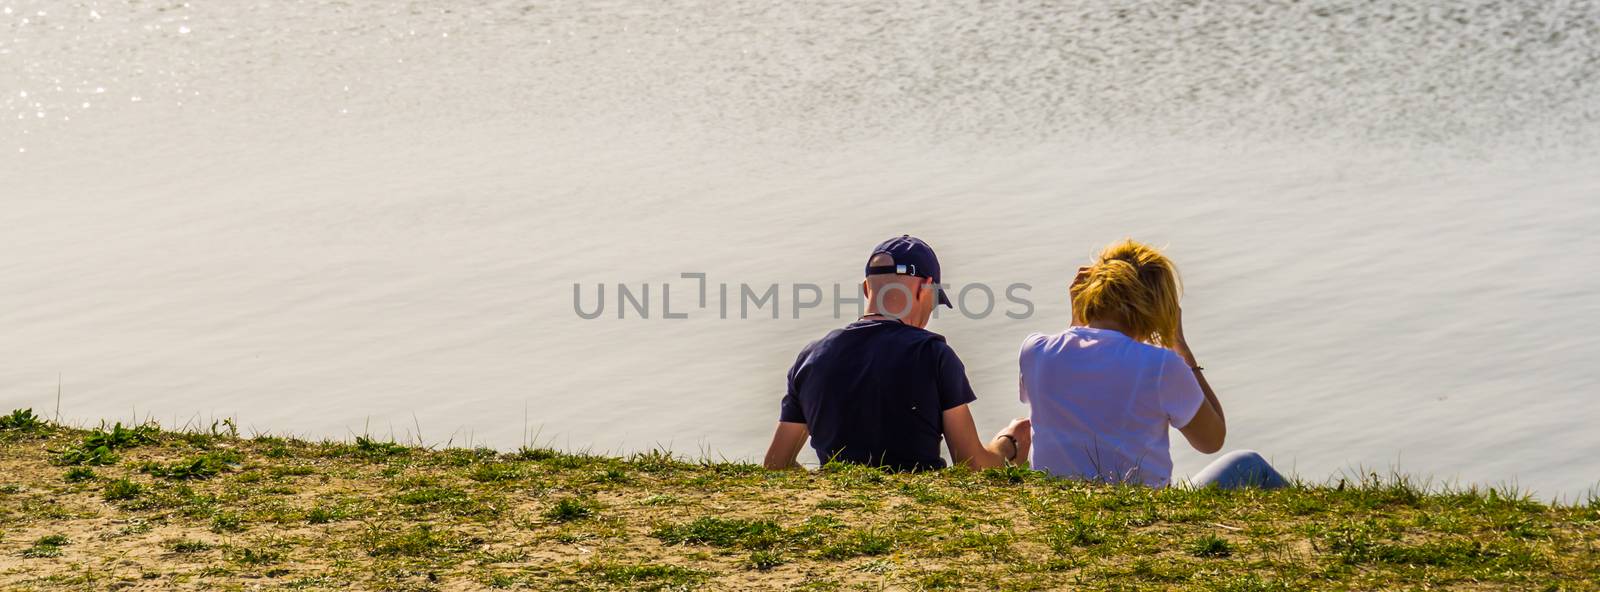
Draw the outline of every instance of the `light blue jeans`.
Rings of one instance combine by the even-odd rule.
[[[1226,454],[1214,461],[1193,477],[1191,484],[1194,488],[1213,487],[1224,489],[1237,489],[1251,487],[1266,489],[1285,487],[1289,483],[1257,452],[1249,450],[1238,450]]]

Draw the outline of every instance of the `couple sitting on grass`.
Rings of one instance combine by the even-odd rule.
[[[1178,278],[1172,262],[1153,247],[1129,240],[1106,247],[1093,265],[1080,268],[1070,288],[1072,325],[1056,335],[1031,334],[1023,341],[1020,356],[1020,398],[1031,406],[1031,418],[1016,419],[985,445],[979,437],[969,406],[976,398],[962,362],[940,335],[924,330],[936,304],[951,305],[940,284],[939,264],[930,246],[915,237],[903,236],[879,244],[867,260],[864,285],[868,314],[804,347],[790,371],[777,429],[765,459],[767,469],[791,468],[808,437],[821,461],[853,462],[905,471],[943,468],[939,445],[945,439],[953,462],[977,469],[1027,463],[1032,448],[1032,467],[1059,477],[1162,487],[1171,481],[1168,426],[1176,427],[1196,450],[1209,454],[1221,450],[1227,432],[1223,410],[1186,340],[1181,321]],[[1218,458],[1190,481],[1196,486],[1281,488],[1286,482],[1257,452],[1237,451]]]

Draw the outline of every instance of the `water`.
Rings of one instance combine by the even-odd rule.
[[[445,8],[382,2],[118,3],[0,0],[0,366],[0,407],[44,410],[81,423],[151,417],[176,427],[235,416],[245,430],[336,438],[361,433],[510,448],[528,441],[607,453],[658,447],[733,459],[760,458],[775,417],[785,371],[801,345],[836,325],[829,302],[792,319],[788,288],[797,283],[852,285],[871,244],[907,231],[937,246],[951,283],[1029,284],[1030,318],[946,316],[933,321],[968,363],[984,433],[1026,410],[1015,400],[1016,348],[1024,334],[1065,326],[1064,281],[1100,244],[1129,235],[1167,246],[1186,274],[1189,333],[1230,415],[1230,447],[1252,447],[1308,478],[1390,467],[1456,483],[1517,484],[1548,498],[1578,499],[1600,480],[1596,355],[1600,355],[1600,238],[1600,4],[1593,2],[1091,2],[1074,8],[969,2],[838,3],[484,1]],[[783,318],[718,319],[718,283],[782,286]],[[615,318],[615,284],[652,284],[652,319]],[[609,285],[607,315],[584,321],[573,310],[573,283]],[[705,273],[713,289],[704,311],[683,272]],[[689,319],[661,319],[661,284]],[[1196,472],[1206,458],[1176,450],[1177,473]]]

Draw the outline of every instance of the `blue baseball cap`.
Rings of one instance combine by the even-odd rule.
[[[894,274],[912,276],[931,279],[934,284],[940,284],[940,267],[933,249],[925,242],[909,235],[903,235],[885,241],[876,246],[869,256],[868,265],[865,269],[865,275]],[[887,266],[870,266],[871,258],[879,254],[888,254],[895,264]],[[953,307],[944,290],[941,287],[938,291],[938,303],[948,307]]]

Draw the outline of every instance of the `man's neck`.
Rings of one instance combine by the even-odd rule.
[[[886,320],[899,322],[905,324],[904,320],[893,316],[877,312],[870,312],[862,316],[857,320]]]

